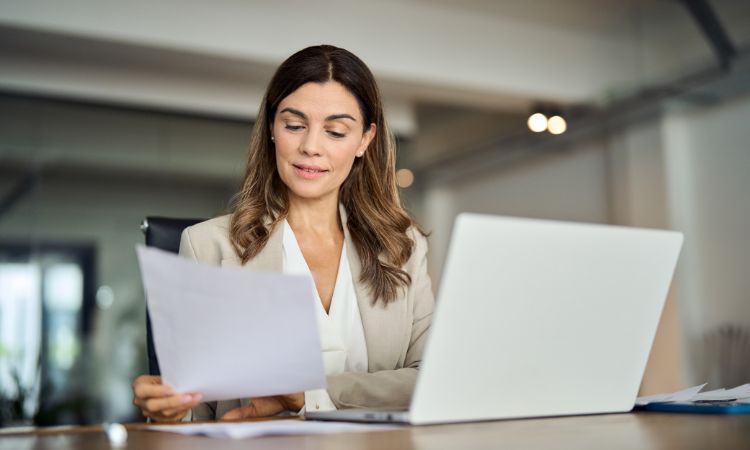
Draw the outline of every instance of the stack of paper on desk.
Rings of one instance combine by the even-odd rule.
[[[155,348],[164,381],[180,392],[201,392],[205,401],[286,394],[327,387],[316,316],[313,280],[306,276],[254,272],[239,268],[220,268],[199,263],[156,249],[139,246],[137,250],[151,319]]]
[[[241,422],[226,422],[180,425],[158,425],[147,427],[151,430],[162,431],[190,435],[203,435],[218,438],[242,439],[266,436],[316,434],[377,431],[387,430],[397,428],[393,426],[331,422],[325,422],[298,420],[271,420],[269,421]]]
[[[746,384],[730,389],[720,389],[703,392],[699,392],[704,388],[706,383],[673,393],[663,394],[641,397],[636,400],[636,405],[643,406],[652,403],[679,402],[690,402],[701,401],[705,402],[712,401],[716,402],[725,401],[738,401],[744,403],[750,402],[750,383]]]

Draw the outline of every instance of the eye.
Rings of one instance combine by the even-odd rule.
[[[285,128],[291,131],[298,131],[304,128],[304,126],[298,125],[291,125],[287,124],[286,123]]]
[[[329,130],[328,133],[333,137],[339,139],[346,137],[346,134],[340,133],[333,131]]]

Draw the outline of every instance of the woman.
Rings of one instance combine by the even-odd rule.
[[[154,376],[140,376],[133,382],[134,402],[146,416],[156,420],[186,420],[191,410],[193,419],[233,419],[273,415],[287,411],[364,407],[406,408],[411,397],[431,319],[434,301],[426,265],[427,239],[401,206],[395,179],[395,144],[385,122],[380,95],[372,73],[360,59],[344,49],[323,45],[302,49],[282,63],[270,82],[254,128],[244,180],[233,213],[189,227],[183,234],[179,253],[199,261],[222,266],[243,266],[255,270],[312,274],[320,304],[318,318],[329,389],[280,396],[202,403],[200,394],[178,394]]]

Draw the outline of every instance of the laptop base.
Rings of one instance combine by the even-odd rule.
[[[394,410],[353,409],[338,410],[318,412],[305,412],[305,419],[310,420],[337,421],[367,423],[391,423],[410,424],[409,413],[407,410],[396,411]]]

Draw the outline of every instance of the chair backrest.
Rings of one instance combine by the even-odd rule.
[[[147,246],[154,247],[178,254],[181,235],[183,230],[189,226],[203,221],[206,219],[183,219],[160,217],[147,217],[140,226],[145,236],[145,242]],[[148,362],[149,375],[160,375],[160,369],[153,342],[150,317],[147,309],[146,316],[147,344]]]

